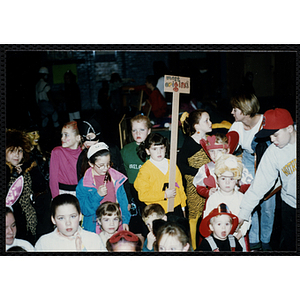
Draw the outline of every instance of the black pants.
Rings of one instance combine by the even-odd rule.
[[[282,202],[281,208],[282,220],[282,225],[280,241],[279,250],[282,251],[296,251],[296,238],[297,240],[296,233],[296,209],[291,207],[283,201]]]

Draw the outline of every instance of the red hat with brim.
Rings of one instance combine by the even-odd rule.
[[[287,127],[294,124],[294,122],[292,118],[290,113],[286,109],[278,108],[274,108],[276,109],[271,109],[265,112],[264,115],[263,124],[263,128],[254,136],[257,138],[264,138],[269,136],[273,134],[277,131],[279,130]]]
[[[228,142],[229,154],[232,154],[236,149],[238,145],[239,141],[239,136],[238,132],[234,131],[231,131],[227,133],[226,136],[228,138]],[[216,149],[220,148],[220,149],[224,148],[224,145],[215,145],[215,144],[208,146],[207,144],[213,137],[208,136],[207,139],[209,140],[202,139],[201,138],[200,143],[207,155],[210,157],[208,149],[209,151],[210,147],[212,149]],[[215,142],[215,141],[216,140],[212,141]]]
[[[230,234],[233,234],[235,231],[238,225],[238,217],[230,212],[230,211],[228,207],[225,203],[221,203],[218,207],[211,211],[208,216],[207,216],[201,221],[199,229],[202,236],[206,238],[206,237],[210,236],[212,232],[211,231],[209,227],[210,222],[211,218],[215,217],[219,215],[227,215],[231,217],[232,221],[232,228]]]

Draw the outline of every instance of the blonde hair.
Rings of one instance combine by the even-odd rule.
[[[243,170],[243,166],[241,158],[231,154],[223,154],[216,160],[215,165],[215,173],[218,178],[220,176],[227,171],[231,172],[233,173],[233,177],[236,181],[237,180],[241,179],[242,172]]]
[[[233,108],[237,108],[241,110],[241,111],[244,115],[248,115],[252,118],[253,117],[258,113],[260,109],[260,105],[258,100],[256,96],[254,94],[250,94],[246,95],[242,94],[242,95],[235,96],[231,98],[231,105]]]

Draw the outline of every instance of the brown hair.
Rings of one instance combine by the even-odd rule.
[[[132,118],[131,117],[130,123],[131,121],[131,128],[133,123],[134,122],[145,122],[148,129],[151,129],[152,125],[149,118],[147,116],[140,114],[138,115],[137,115]]]
[[[202,114],[206,112],[207,113],[205,110],[201,109],[197,109],[192,112],[183,120],[182,119],[182,124],[183,132],[188,135],[190,136],[194,134],[196,132],[195,127],[196,124],[198,124],[202,116]]]
[[[121,215],[120,207],[119,203],[115,203],[108,201],[103,203],[97,208],[96,213],[97,219],[99,219],[103,216],[105,215],[112,216],[115,212],[120,221],[122,220]]]
[[[155,213],[156,213],[158,218],[163,218],[165,214],[165,212],[163,208],[160,204],[156,203],[152,203],[154,204],[150,204],[145,207],[142,213],[142,218],[145,223],[148,218],[148,217]]]
[[[260,105],[258,100],[256,96],[253,94],[239,94],[241,95],[234,96],[232,97],[230,102],[232,107],[240,109],[241,111],[244,115],[248,115],[252,118],[253,117],[258,113],[260,109]]]

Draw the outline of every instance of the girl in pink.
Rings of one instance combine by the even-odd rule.
[[[51,193],[53,198],[60,194],[68,193],[76,196],[76,187],[78,183],[76,167],[78,157],[81,152],[80,142],[82,137],[80,136],[76,121],[72,121],[65,124],[62,129],[61,135],[61,139],[62,145],[54,148],[51,153],[49,173],[49,182]]]

